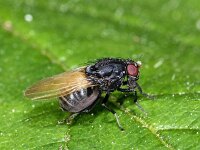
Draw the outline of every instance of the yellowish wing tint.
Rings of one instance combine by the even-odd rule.
[[[48,98],[64,96],[69,94],[75,91],[77,91],[83,88],[85,88],[93,86],[88,80],[85,74],[84,68],[82,68],[69,72],[65,72],[61,74],[45,79],[40,81],[32,86],[26,90],[24,94],[29,98],[30,98],[33,100],[44,99],[48,99]]]

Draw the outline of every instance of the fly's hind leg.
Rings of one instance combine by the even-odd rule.
[[[75,117],[79,115],[81,113],[71,113],[65,120],[66,123],[70,125],[70,123],[71,125]]]
[[[65,123],[69,125],[72,124],[73,120],[75,120],[73,119],[81,113],[79,112],[75,113],[69,113],[71,114],[64,119],[65,120],[58,121],[58,124],[65,124]]]

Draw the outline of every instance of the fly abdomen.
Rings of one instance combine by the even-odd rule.
[[[71,103],[75,102],[76,101],[80,101],[86,97],[87,96],[87,92],[86,94],[87,90],[85,89],[81,89],[80,91],[76,91],[72,93],[68,96],[67,97],[68,100],[72,102]]]
[[[70,94],[65,96],[59,97],[60,101],[60,105],[62,109],[71,112],[78,112],[82,111],[91,105],[97,99],[99,95],[99,91],[97,87],[92,88],[91,86],[90,88],[84,89],[82,89],[78,91],[76,91]]]

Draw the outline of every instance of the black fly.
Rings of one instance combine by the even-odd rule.
[[[120,125],[118,117],[115,111],[108,106],[107,107],[107,102],[111,93],[115,91],[128,92],[133,92],[135,96],[134,97],[134,101],[139,108],[143,110],[141,106],[137,103],[137,95],[136,88],[143,96],[148,96],[147,94],[143,93],[142,89],[137,82],[139,78],[139,69],[142,63],[127,59],[108,58],[104,58],[98,60],[94,63],[85,67],[82,67],[72,71],[63,73],[40,81],[25,91],[26,96],[32,99],[45,99],[55,97],[59,97],[60,105],[63,110],[71,112],[73,114],[67,119],[70,120],[78,114],[82,112],[89,112],[95,105],[99,100],[99,98],[104,91],[106,94],[102,102],[102,106],[109,111],[115,116],[119,128],[123,130],[122,126]],[[126,88],[122,88],[122,86],[126,86]]]

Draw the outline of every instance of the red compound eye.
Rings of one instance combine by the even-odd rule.
[[[127,71],[129,75],[133,76],[137,76],[138,74],[138,68],[135,66],[131,64],[127,66]]]

